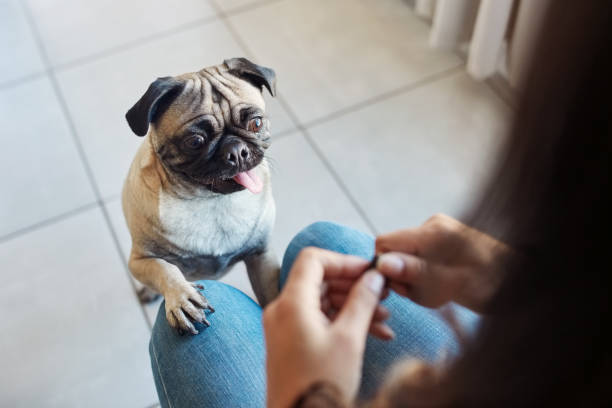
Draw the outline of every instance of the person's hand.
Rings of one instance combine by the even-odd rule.
[[[389,288],[401,295],[408,297],[417,303],[429,307],[438,307],[450,301],[456,302],[476,311],[482,311],[486,304],[498,287],[503,277],[500,259],[510,253],[510,248],[488,235],[467,226],[449,216],[435,215],[418,228],[401,230],[376,237],[376,252],[379,256],[376,268],[390,280]]]
[[[279,297],[265,308],[263,315],[267,357],[267,393],[268,407],[289,407],[299,395],[311,385],[320,381],[329,382],[338,388],[347,403],[356,395],[361,375],[361,370],[366,338],[369,329],[374,326],[385,327],[382,321],[388,317],[388,312],[379,305],[384,283],[383,277],[375,271],[364,272],[370,262],[363,259],[313,248],[307,248],[301,251],[292,268],[288,280]],[[330,313],[330,304],[337,305],[337,313]],[[331,300],[330,293],[335,293],[340,299]],[[329,286],[325,292],[323,286]]]

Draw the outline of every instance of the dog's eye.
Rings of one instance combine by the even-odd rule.
[[[252,132],[257,132],[262,129],[263,122],[261,117],[256,117],[252,119],[251,119],[248,124],[247,129]]]
[[[183,142],[186,148],[193,150],[197,150],[201,148],[204,144],[204,137],[200,135],[195,134],[186,138],[184,142]]]

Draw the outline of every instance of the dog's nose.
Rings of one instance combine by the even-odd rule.
[[[248,147],[244,142],[234,142],[223,146],[222,156],[227,164],[229,164],[232,166],[238,167],[248,159],[250,154]]]

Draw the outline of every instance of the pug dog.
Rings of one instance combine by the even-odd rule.
[[[275,204],[272,196],[269,167],[265,154],[270,144],[269,122],[262,93],[264,86],[274,97],[276,93],[276,77],[272,69],[257,65],[244,58],[232,58],[222,64],[174,77],[162,77],[154,81],[126,115],[127,122],[136,135],[145,137],[131,165],[122,193],[122,207],[132,240],[129,268],[136,279],[165,297],[165,313],[169,324],[181,333],[198,334],[194,321],[210,326],[204,311],[215,311],[200,292],[202,286],[190,282],[199,279],[219,279],[237,262],[244,261],[250,281],[259,303],[264,306],[278,294],[279,264],[269,245],[270,234],[275,220]]]

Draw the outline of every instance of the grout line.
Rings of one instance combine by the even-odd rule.
[[[47,67],[45,70],[4,82],[0,82],[0,90],[14,86],[44,76],[51,68],[56,72],[82,65],[128,50],[132,49],[151,42],[201,26],[215,22],[218,18],[217,14],[184,23],[162,31],[157,32],[141,38],[135,39],[119,45],[108,48],[98,52],[79,57],[73,60],[55,65],[51,65],[47,57]],[[283,1],[284,0],[262,0],[262,1],[251,3],[228,11],[228,15],[236,15],[259,8],[272,3]],[[213,4],[213,9],[218,5]]]
[[[0,236],[0,244],[10,240],[18,237],[64,220],[73,216],[94,208],[98,206],[98,202],[91,202],[91,203],[75,208],[66,212],[46,219],[40,222],[30,225],[9,233],[3,236]]]
[[[277,94],[277,99],[296,127],[296,130],[300,131],[310,146],[329,172],[334,180],[349,200],[353,206],[374,234],[379,232],[372,221],[344,183],[339,175],[325,156],[308,131],[309,128],[324,122],[338,118],[349,113],[357,111],[371,105],[418,88],[459,72],[461,68],[465,64],[462,63],[450,68],[434,74],[415,82],[371,98],[365,100],[331,113],[328,115],[303,124],[285,99],[281,94]],[[233,26],[228,20],[228,15],[217,5],[215,0],[210,0],[216,9],[219,17],[224,23],[238,44],[248,56],[252,57],[254,55]]]
[[[373,222],[358,202],[345,184],[340,176],[331,164],[314,140],[306,127],[300,125],[299,129],[307,142],[321,161],[336,183],[340,188],[358,213],[362,218],[375,237],[379,232]],[[285,109],[289,112],[291,116],[296,116],[284,99],[280,101]]]
[[[358,202],[345,184],[340,176],[333,167],[305,127],[302,131],[305,138],[308,143],[315,152],[321,161],[327,169],[340,188],[344,193],[358,213],[362,218],[370,229],[372,234],[376,237],[380,232],[376,227],[373,222]]]
[[[170,28],[166,30],[160,31],[141,38],[132,40],[123,44],[111,47],[101,51],[80,57],[70,61],[52,66],[52,69],[56,72],[82,65],[135,48],[171,35],[177,34],[204,25],[212,23],[218,20],[218,12],[214,15],[208,16]],[[229,16],[236,15],[262,7],[272,3],[279,2],[285,0],[265,0],[253,3],[238,7],[227,12]],[[210,0],[214,8],[217,9],[217,4]],[[0,84],[0,89],[4,88],[4,84]]]
[[[15,79],[9,80],[5,82],[0,83],[0,91],[21,85],[30,81],[44,77],[47,73],[46,69],[40,71],[20,77]]]
[[[102,197],[102,201],[106,204],[113,202],[118,199],[121,199],[121,194],[117,193],[104,197]]]
[[[498,99],[502,101],[506,106],[512,110],[516,110],[516,103],[512,100],[510,96],[505,94],[499,85],[500,79],[498,76],[500,74],[494,74],[494,75],[484,80],[476,81],[482,83],[486,85]],[[468,56],[466,52],[459,49],[455,49],[453,53],[462,60],[464,64],[467,64],[467,60]]]
[[[501,83],[504,79],[501,78],[494,75],[494,76],[483,81],[484,83],[498,99],[504,103],[510,110],[515,112],[517,109],[517,102],[516,93],[511,92],[517,92],[509,88],[506,90],[503,89],[504,87]],[[507,87],[510,85],[504,85]]]
[[[120,45],[111,47],[101,51],[80,57],[70,61],[53,66],[52,70],[59,71],[82,65],[117,54],[124,51],[133,49],[168,36],[180,33],[197,27],[215,22],[217,19],[217,15],[212,15],[179,25],[172,28],[154,33],[148,36],[133,40]]]
[[[252,3],[247,4],[243,6],[239,6],[229,10],[222,12],[226,16],[232,16],[257,9],[265,6],[271,4],[286,0],[259,0]],[[213,6],[218,7],[215,0],[210,0],[211,3],[215,3]],[[219,8],[216,10],[220,10],[220,6]]]
[[[276,97],[294,124],[304,137],[328,171],[336,183],[343,192],[358,213],[373,233],[378,232],[373,223],[352,195],[337,173],[332,167],[329,162],[322,153],[307,131],[306,127],[302,125],[297,116],[283,97],[279,93]],[[254,55],[228,20],[226,15],[218,6],[214,0],[211,1],[217,9],[219,17],[224,23],[236,41],[246,54],[250,56]]]
[[[372,97],[332,112],[327,115],[311,120],[302,126],[305,128],[310,128],[318,125],[338,118],[350,113],[356,112],[362,109],[369,107],[373,104],[378,103],[403,94],[453,75],[463,70],[463,64],[460,64],[441,71],[423,78],[417,81],[378,95]]]
[[[141,38],[137,39],[94,53],[79,57],[73,60],[55,65],[51,65],[49,60],[47,60],[47,67],[45,70],[4,82],[0,82],[0,91],[4,89],[16,86],[44,76],[51,70],[57,72],[76,67],[127,51],[157,40],[214,22],[220,17],[216,14],[182,24],[163,31],[157,32]],[[261,0],[244,6],[240,6],[230,10],[224,15],[231,16],[237,15],[263,7],[267,5],[286,0]],[[214,1],[210,0],[215,10],[218,6]]]
[[[215,0],[210,0],[210,2],[216,10],[218,17],[224,24],[238,45],[249,57],[253,59],[253,54],[233,26],[228,20],[228,15],[220,8]],[[290,118],[294,127],[285,131],[279,133],[280,136],[272,136],[275,138],[279,138],[294,131],[299,131],[301,127],[300,121],[285,108],[286,103],[280,93],[277,92],[277,96],[275,98],[279,101]],[[275,0],[273,1],[269,1],[263,4],[269,4],[279,0]]]
[[[96,198],[96,204],[100,209],[104,218],[123,266],[129,282],[132,287],[134,295],[138,300],[136,286],[131,278],[126,259],[120,244],[116,233],[113,227],[107,210],[98,187],[92,170],[87,159],[87,157],[77,132],[66,102],[59,86],[54,70],[51,66],[45,47],[31,12],[25,2],[21,2],[22,7],[27,20],[44,63],[47,68],[47,74],[53,87],[58,102],[68,126],[71,135],[84,169]],[[142,303],[138,302],[145,321],[151,331],[152,327]]]
[[[132,278],[131,273],[128,266],[126,254],[125,255],[122,249],[116,232],[112,225],[111,219],[106,206],[102,203],[100,203],[100,208],[102,212],[106,222],[108,228],[114,242],[114,244],[122,263],[124,267],[124,271],[129,282],[132,287],[134,296],[135,296],[149,330],[151,331],[153,326],[146,311],[144,305],[140,301],[138,297],[138,291],[135,283]]]
[[[287,129],[280,132],[272,136],[274,141],[276,141],[285,138],[293,133],[299,132],[299,128],[295,127],[293,127],[288,129]]]

